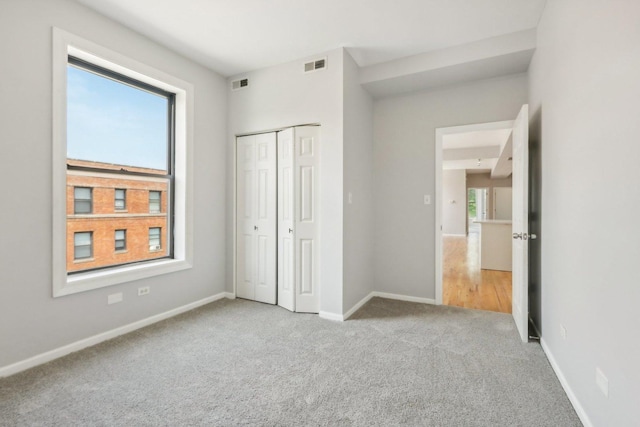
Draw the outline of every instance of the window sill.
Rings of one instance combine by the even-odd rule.
[[[71,276],[67,275],[65,284],[64,282],[61,287],[54,288],[53,296],[58,297],[114,285],[166,274],[188,269],[193,266],[185,260],[173,259],[163,259],[161,260],[103,270],[75,274]]]
[[[115,254],[123,254],[128,253],[128,250],[127,249],[123,249],[121,250],[115,250]]]
[[[94,261],[96,260],[92,257],[90,257],[88,258],[74,259],[73,262],[74,264],[78,264],[90,262]]]

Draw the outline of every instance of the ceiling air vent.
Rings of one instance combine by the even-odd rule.
[[[238,80],[232,81],[232,90],[238,90],[244,88],[248,86],[248,79],[240,79],[242,80]]]
[[[320,70],[325,69],[327,65],[327,61],[326,58],[322,58],[304,64],[304,72],[306,73]]]

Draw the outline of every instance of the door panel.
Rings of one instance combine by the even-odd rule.
[[[276,252],[277,248],[276,233],[276,153],[275,132],[270,134],[246,136],[237,138],[237,238],[237,255],[236,280],[238,297],[276,304]]]
[[[295,208],[295,237],[296,285],[296,311],[316,313],[319,311],[319,283],[318,279],[319,265],[317,250],[319,246],[319,225],[318,216],[315,211],[319,201],[318,181],[319,157],[319,127],[307,126],[309,127],[296,127],[294,131],[294,145],[295,165],[294,185],[297,198],[294,202]]]
[[[528,105],[524,104],[515,121],[513,131],[513,160],[512,229],[514,234],[513,245],[513,267],[512,278],[513,284],[512,313],[519,333],[523,342],[528,342],[528,315],[529,311],[528,300],[528,195],[529,188],[528,183]]]
[[[295,269],[294,250],[295,231],[294,226],[294,204],[292,198],[294,193],[293,172],[293,129],[288,129],[278,133],[277,137],[278,161],[278,304],[289,311],[295,311],[295,294],[294,273]]]
[[[254,229],[253,212],[253,182],[255,165],[253,160],[254,136],[237,137],[237,215],[236,234],[237,238],[236,259],[236,293],[238,297],[250,299],[254,299],[255,295],[253,276],[255,261],[253,253],[254,249],[253,236]]]
[[[255,135],[256,143],[256,168],[257,172],[256,183],[256,193],[255,198],[258,209],[255,220],[257,228],[255,234],[257,241],[257,261],[256,270],[260,275],[260,280],[256,283],[255,300],[275,305],[277,301],[277,193],[276,183],[277,179],[276,160],[276,133]]]

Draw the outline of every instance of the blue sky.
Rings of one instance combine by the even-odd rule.
[[[74,67],[67,66],[67,157],[71,158],[161,169],[166,169],[167,157],[167,99],[163,97],[140,90]]]

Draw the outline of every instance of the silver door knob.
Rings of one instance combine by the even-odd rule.
[[[290,227],[289,229],[289,233],[292,233],[293,231]]]
[[[522,239],[523,237],[522,233],[513,233],[512,237],[514,238],[512,239]]]
[[[532,234],[529,235],[529,237],[531,240],[535,240],[537,239],[537,235],[532,233]]]
[[[258,226],[254,226],[254,230],[258,231],[256,230],[258,230]]]

